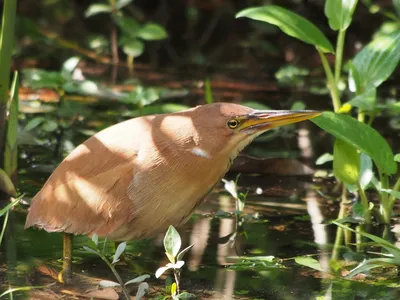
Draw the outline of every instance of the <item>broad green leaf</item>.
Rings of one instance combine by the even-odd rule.
[[[357,68],[354,65],[352,61],[349,61],[350,73],[349,80],[348,78],[349,84],[349,88],[351,92],[358,93],[362,93],[361,80],[360,75]]]
[[[168,33],[166,31],[161,25],[154,23],[148,23],[143,26],[137,31],[137,36],[145,40],[160,40],[164,39],[168,37]]]
[[[111,13],[112,10],[110,6],[106,4],[96,3],[95,4],[91,4],[85,12],[85,17],[87,18],[96,15],[100,13]]]
[[[316,125],[338,138],[352,145],[369,156],[374,162],[380,170],[382,172],[388,174],[394,174],[397,170],[397,165],[394,161],[393,153],[390,147],[386,141],[375,129],[348,116],[331,112],[325,112],[321,115],[310,120],[316,124]]]
[[[112,264],[114,264],[119,261],[119,259],[122,254],[125,250],[126,246],[126,242],[123,242],[119,244],[114,255],[113,259]]]
[[[113,18],[118,26],[119,26],[122,32],[127,36],[131,38],[137,37],[136,36],[136,34],[139,28],[139,24],[138,23],[135,19],[131,17],[121,16],[114,16]]]
[[[360,158],[356,148],[349,144],[337,138],[334,145],[333,157],[334,155],[333,166],[333,171],[336,177],[345,183],[350,184],[354,184],[358,183],[360,175]]]
[[[325,53],[333,53],[334,51],[332,45],[323,33],[311,22],[299,15],[279,6],[269,5],[270,6],[254,7],[245,9],[239,12],[236,16],[236,18],[245,17],[255,20],[263,21],[277,26],[288,35],[296,38],[306,43],[313,45]]]
[[[326,0],[325,4],[325,8],[324,10],[327,17],[329,21],[329,26],[334,30],[338,30],[343,31],[347,29],[351,23],[353,14],[357,4],[357,0]]]
[[[164,247],[167,253],[174,257],[174,259],[177,255],[181,247],[181,238],[177,230],[171,225],[170,225],[168,230],[164,238]]]
[[[18,156],[18,147],[17,143],[18,127],[19,103],[18,90],[19,92],[19,81],[18,74],[19,73],[15,72],[10,92],[11,100],[8,121],[7,123],[6,140],[4,152],[4,171],[11,177],[17,172]]]
[[[391,34],[380,36],[375,39],[360,51],[353,60],[353,63],[358,72],[360,79],[361,90],[357,92],[361,93],[368,89],[376,88],[390,76],[398,65],[400,58],[400,32],[396,32]],[[353,72],[350,72],[350,80],[352,80]]]
[[[374,111],[376,102],[376,88],[371,88],[373,89],[369,89],[365,92],[351,99],[348,103],[349,104],[360,109],[364,111]]]
[[[12,196],[16,196],[16,190],[14,185],[8,174],[2,169],[0,167],[0,191],[2,191]]]
[[[395,8],[398,15],[399,17],[400,15],[400,0],[393,0],[393,5]]]
[[[314,269],[314,270],[323,271],[323,270],[318,260],[308,256],[301,256],[299,257],[295,257],[294,259],[297,264],[301,265]]]
[[[136,39],[132,39],[123,44],[123,50],[126,55],[136,57],[140,56],[143,53],[144,49],[144,43]]]
[[[55,72],[38,69],[26,69],[22,71],[23,75],[23,80],[26,85],[34,89],[47,88],[58,89],[63,85],[64,81],[63,77],[62,77],[60,72]]]
[[[372,161],[370,157],[364,153],[361,153],[360,158],[360,181],[359,179],[360,186],[364,191],[365,189],[371,181],[373,177],[373,168]]]

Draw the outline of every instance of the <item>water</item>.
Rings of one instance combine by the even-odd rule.
[[[338,204],[332,203],[332,198],[320,196],[316,188],[323,193],[331,192],[334,184],[330,181],[316,182],[309,176],[298,176],[294,170],[292,176],[280,176],[276,174],[287,167],[279,164],[272,173],[257,162],[251,164],[246,162],[247,169],[239,166],[238,170],[246,171],[239,179],[240,191],[249,192],[244,212],[240,218],[235,215],[235,202],[220,184],[206,202],[200,206],[187,224],[179,229],[184,246],[195,245],[186,258],[182,273],[181,289],[191,292],[201,299],[324,299],[381,299],[398,299],[400,295],[397,285],[395,272],[382,281],[368,278],[344,279],[340,274],[330,275],[294,263],[294,257],[309,255],[318,259],[322,266],[327,266],[331,249],[335,236],[335,227],[322,224],[327,219],[336,218]],[[61,158],[93,132],[122,120],[126,108],[118,104],[112,105],[106,103],[84,104],[66,101],[59,111],[47,114],[49,120],[61,120],[62,130],[51,130],[51,124],[34,130],[28,135],[22,135],[20,170],[21,189],[28,200],[37,192]],[[2,290],[19,286],[41,286],[54,283],[54,277],[61,268],[62,244],[62,234],[31,229],[23,230],[26,213],[24,209],[12,214],[5,249],[1,254],[0,281]],[[312,123],[302,123],[262,137],[247,149],[245,153],[265,157],[279,157],[298,158],[312,166],[317,154],[323,153],[326,143],[319,143],[323,137]],[[111,271],[99,257],[84,251],[82,247],[90,243],[90,239],[84,236],[74,238],[74,271],[77,275],[72,284],[65,286],[57,284],[47,288],[14,293],[14,298],[53,299],[85,295],[97,289],[98,281],[102,279],[115,280]],[[163,234],[151,239],[129,242],[126,252],[129,263],[121,263],[116,268],[125,281],[143,274],[153,275],[147,282],[150,286],[149,297],[153,298],[164,294],[164,277],[158,280],[153,276],[157,268],[167,263],[162,243]],[[22,127],[36,116],[28,113],[22,122]],[[283,105],[274,105],[274,101],[265,102],[275,108],[288,108]],[[184,101],[193,104],[199,100],[195,97]],[[114,252],[111,243],[106,246],[108,253]],[[235,179],[236,174],[228,174],[227,179]],[[300,129],[301,137],[295,133],[294,128]],[[135,294],[137,286],[133,286],[131,295]],[[255,96],[254,87],[248,93]],[[353,253],[354,249],[350,247],[346,252]],[[271,100],[277,99],[275,93]]]

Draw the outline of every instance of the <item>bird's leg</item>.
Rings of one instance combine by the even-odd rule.
[[[63,267],[62,271],[58,274],[58,281],[61,283],[69,283],[72,278],[72,243],[73,235],[69,233],[64,233],[63,238]]]

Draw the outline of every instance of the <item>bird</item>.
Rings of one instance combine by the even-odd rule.
[[[118,123],[100,131],[75,148],[57,167],[39,192],[34,196],[26,219],[25,228],[34,227],[50,232],[64,232],[63,268],[59,275],[59,282],[69,282],[72,276],[72,235],[94,235],[118,242],[150,237],[167,229],[169,225],[178,226],[186,222],[199,204],[203,202],[214,187],[223,177],[240,151],[259,135],[276,127],[309,119],[318,116],[322,112],[309,110],[294,111],[280,110],[257,110],[238,104],[221,102],[198,106],[178,112],[137,117]]]

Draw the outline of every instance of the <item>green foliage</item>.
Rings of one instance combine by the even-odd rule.
[[[311,120],[313,122],[321,128],[338,138],[344,141],[370,156],[381,171],[387,174],[393,174],[397,171],[397,166],[395,162],[393,153],[390,147],[386,141],[375,129],[348,116],[340,114],[336,114],[331,112],[324,112],[323,114]]]
[[[306,19],[284,8],[277,6],[271,5],[267,6],[248,8],[241,11],[236,15],[236,18],[244,17],[269,23],[277,26],[287,34],[309,44],[313,45],[325,53],[333,53],[334,51],[332,45],[326,37],[316,26]]]
[[[400,32],[395,32],[388,35],[381,36],[375,39],[360,51],[353,60],[354,68],[351,68],[349,81],[350,88],[358,94],[361,94],[370,89],[376,88],[389,78],[397,66],[400,60]]]
[[[359,180],[360,174],[360,157],[358,152],[356,148],[349,144],[337,138],[334,145],[334,151],[333,158],[334,156],[333,165],[333,169],[335,176],[343,182],[347,184],[357,184]]]
[[[179,288],[180,270],[184,264],[183,257],[194,245],[191,245],[179,252],[182,243],[181,238],[177,230],[171,225],[170,225],[165,235],[164,239],[164,243],[165,253],[168,258],[170,262],[166,266],[158,268],[155,274],[156,278],[159,278],[166,270],[172,269],[174,273],[175,278],[175,282],[171,285],[171,295],[172,299],[190,299],[186,297],[191,297],[194,295],[184,292],[180,293]]]
[[[321,266],[319,261],[309,256],[298,256],[300,257],[295,257],[294,259],[297,264],[305,266],[313,269],[319,271],[323,272],[324,271]]]
[[[341,30],[341,31],[345,30],[350,26],[352,19],[353,14],[357,4],[357,0],[326,0],[325,5],[325,14],[328,18],[331,29],[336,30]]]
[[[137,277],[124,283],[121,277],[117,271],[114,265],[118,262],[121,256],[124,252],[126,248],[126,241],[119,244],[113,256],[112,262],[108,259],[104,253],[105,245],[106,241],[104,241],[103,249],[99,249],[99,239],[97,235],[93,233],[92,240],[92,246],[82,246],[88,252],[96,255],[100,257],[109,267],[117,279],[118,282],[115,282],[107,280],[103,280],[98,283],[102,287],[115,287],[120,286],[123,292],[126,299],[131,299],[128,291],[126,288],[127,285],[135,283],[140,283],[136,295],[136,299],[139,300],[144,296],[146,291],[149,287],[148,283],[143,281],[147,279],[151,276],[146,274]]]

